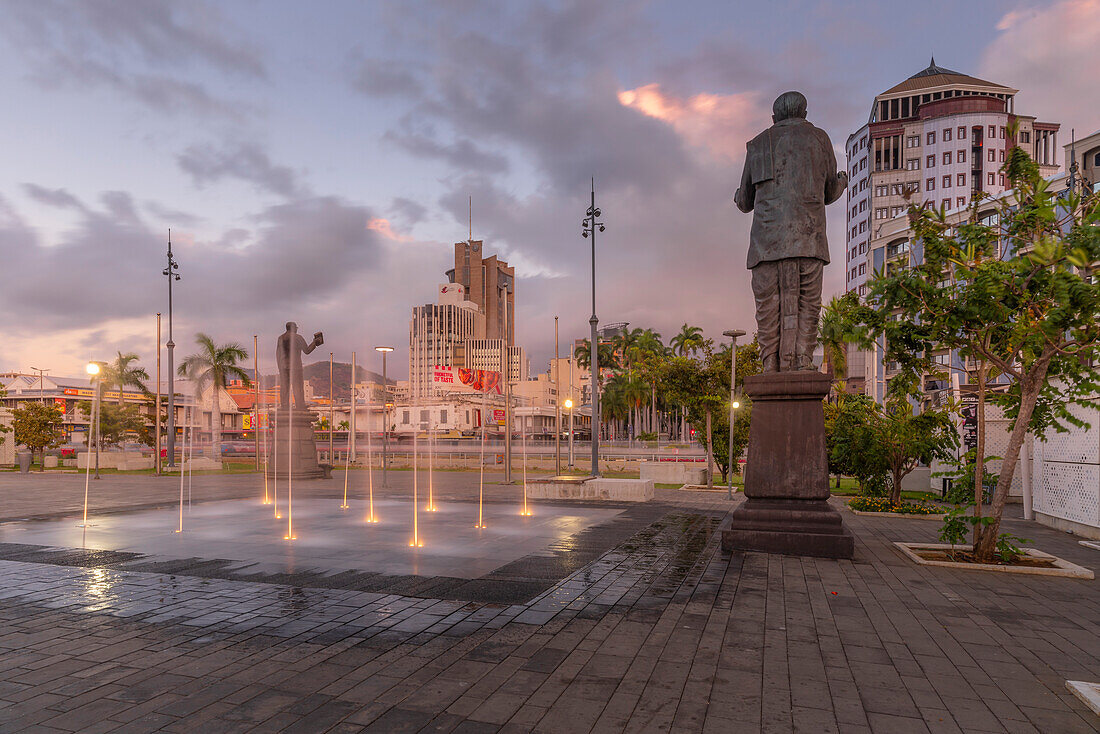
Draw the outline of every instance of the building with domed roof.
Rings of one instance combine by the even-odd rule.
[[[938,66],[933,58],[929,66],[876,96],[865,125],[848,137],[846,147],[849,180],[846,221],[846,290],[864,293],[866,283],[876,266],[870,244],[877,229],[896,217],[905,216],[909,203],[955,211],[967,207],[977,191],[994,197],[1006,191],[1002,168],[1007,150],[1018,144],[1038,162],[1045,178],[1058,173],[1060,162],[1056,153],[1059,124],[1036,121],[1036,117],[1017,114],[1014,108],[1015,89]]]

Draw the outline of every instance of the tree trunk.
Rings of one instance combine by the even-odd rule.
[[[975,508],[974,517],[979,519],[982,515],[982,503],[984,490],[985,421],[986,384],[987,366],[983,360],[978,362],[978,397],[977,420],[977,442],[975,454],[974,483]],[[980,524],[975,522],[973,542],[976,548],[980,539]]]
[[[892,477],[893,485],[891,488],[890,500],[891,504],[899,504],[901,500],[901,485],[905,474],[902,471],[896,470],[892,470]]]
[[[221,450],[221,420],[220,397],[219,393],[220,388],[215,382],[212,395],[213,398],[211,415],[212,417],[212,456],[215,460],[220,462],[222,457]]]
[[[1040,361],[1033,367],[1031,375],[1023,375],[1021,387],[1021,399],[1020,408],[1003,458],[1001,471],[991,503],[990,515],[992,522],[983,528],[975,528],[979,531],[975,546],[975,561],[988,562],[992,560],[996,547],[1002,515],[1031,418],[1049,366],[1049,357]]]
[[[712,420],[709,406],[706,411],[706,434],[707,446],[708,468],[708,489],[713,489],[713,478],[714,458],[712,440]]]

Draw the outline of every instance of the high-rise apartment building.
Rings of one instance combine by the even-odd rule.
[[[412,398],[428,397],[436,394],[432,384],[434,366],[467,367],[466,346],[467,340],[483,340],[485,336],[485,317],[478,305],[467,299],[465,286],[451,282],[439,286],[437,303],[414,306],[410,327],[409,374],[409,391]]]
[[[875,97],[867,124],[848,137],[846,147],[849,178],[846,221],[846,290],[864,292],[869,275],[883,264],[873,259],[870,244],[878,229],[896,217],[905,216],[909,203],[951,211],[967,207],[976,192],[996,196],[1006,191],[1001,169],[1008,149],[1017,144],[1037,161],[1044,176],[1054,175],[1060,167],[1056,155],[1058,124],[1038,122],[1035,117],[1016,114],[1013,101],[1018,90],[937,66],[934,59],[928,67]]]
[[[487,258],[483,257],[483,241],[471,240],[455,243],[455,268],[446,272],[450,282],[464,286],[469,299],[482,309],[486,319],[486,337],[492,339],[506,338],[510,344],[514,344],[514,296],[515,274],[514,269],[494,255]]]

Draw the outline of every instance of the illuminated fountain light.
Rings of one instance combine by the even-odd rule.
[[[189,408],[185,407],[184,411],[183,442],[181,449],[180,480],[179,508],[178,525],[175,532],[182,533],[183,529],[184,486],[184,477],[185,473],[183,461],[186,457],[186,442],[188,427],[188,415]]]
[[[284,540],[296,540],[293,530],[292,519],[292,479],[293,457],[293,448],[291,444],[293,433],[291,427],[292,421],[288,420],[287,440],[288,452],[287,450],[288,460],[287,506],[288,530]],[[288,409],[288,419],[290,414]]]
[[[272,442],[273,446],[273,475],[272,479],[273,493],[274,516],[275,520],[282,519],[278,509],[278,412],[276,411],[273,427],[274,437]]]
[[[429,481],[429,496],[426,511],[433,512],[439,510],[434,501],[434,436],[431,418],[431,413],[429,408],[428,436],[429,444],[429,471],[428,475]]]
[[[480,452],[481,456],[480,461],[479,497],[478,508],[478,522],[474,528],[483,529],[487,527],[484,522],[483,513],[483,496],[484,482],[485,460],[485,447],[487,390],[483,394],[482,413],[481,420],[482,426],[481,445]]]
[[[419,420],[414,430],[413,441],[414,452],[413,461],[413,499],[412,503],[413,515],[413,537],[411,542],[409,543],[410,547],[423,547],[423,542],[419,539],[418,526],[418,434],[420,426]]]
[[[526,434],[527,432],[521,421],[523,459],[523,503],[521,516],[529,516],[533,515],[528,506],[527,491],[527,451]]]
[[[93,426],[89,422],[87,445],[86,483],[85,488],[82,523],[77,526],[85,529],[88,525],[88,509],[90,482],[90,475],[92,460],[92,455],[91,451],[92,444]],[[86,366],[86,371],[90,378],[94,380],[95,376],[99,374],[100,370],[99,364],[95,362],[89,362]],[[98,398],[99,394],[97,385],[96,397]],[[98,406],[98,399],[93,409]]]
[[[367,438],[368,460],[368,488],[369,506],[368,515],[366,519],[366,523],[378,523],[379,519],[374,513],[373,490],[373,457],[370,426],[370,391],[368,391],[367,409]]]

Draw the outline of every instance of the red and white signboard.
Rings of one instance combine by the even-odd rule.
[[[491,371],[440,366],[434,366],[433,371],[433,386],[438,389],[456,392],[481,394],[479,393],[502,394],[500,373],[496,371]]]

